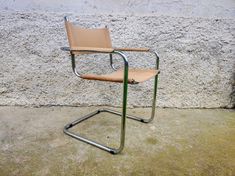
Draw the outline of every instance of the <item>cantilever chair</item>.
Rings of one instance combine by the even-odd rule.
[[[75,75],[83,79],[106,81],[119,83],[123,83],[123,97],[122,112],[113,111],[105,108],[99,109],[84,116],[72,122],[67,124],[64,128],[64,133],[74,138],[97,147],[108,152],[115,154],[119,153],[123,150],[124,146],[125,138],[126,118],[128,118],[145,123],[149,123],[153,120],[155,113],[157,86],[159,70],[159,57],[157,53],[147,48],[113,48],[112,46],[108,28],[107,27],[98,29],[86,29],[76,26],[69,22],[67,17],[64,17],[66,30],[69,43],[69,47],[62,47],[61,50],[70,52],[72,64],[72,69]],[[117,149],[109,147],[72,132],[69,129],[78,124],[102,112],[106,112],[117,115],[121,116],[121,126],[120,145]],[[129,115],[126,114],[127,102],[128,84],[137,84],[148,80],[154,77],[153,99],[151,117],[149,118],[145,118]],[[75,57],[76,56],[84,54],[89,54],[91,53],[105,53],[109,55],[111,68],[115,71],[110,74],[97,75],[93,74],[81,74],[76,70]],[[156,64],[155,69],[145,69],[129,68],[128,60],[124,52],[147,52],[152,53],[156,60]],[[116,69],[113,64],[113,55],[119,55],[124,62],[124,69]]]

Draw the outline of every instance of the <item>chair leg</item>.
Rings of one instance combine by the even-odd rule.
[[[147,123],[151,122],[154,118],[155,114],[156,102],[157,91],[158,79],[158,75],[156,75],[154,81],[154,89],[153,93],[152,108],[151,117],[149,119],[145,119],[141,118],[141,122]]]

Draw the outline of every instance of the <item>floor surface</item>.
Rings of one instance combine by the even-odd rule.
[[[112,155],[94,147],[74,139],[68,136],[63,133],[63,126],[67,123],[81,116],[98,108],[99,107],[46,107],[36,108],[10,107],[0,107],[0,176],[54,175],[102,176],[109,175],[115,176],[130,175],[136,176],[175,175],[197,175],[214,176],[218,175],[235,176],[235,111],[231,110],[215,109],[211,110],[201,109],[157,109],[154,121],[148,124],[141,123],[131,120],[127,120],[126,142],[125,147],[122,153],[118,155]],[[120,122],[120,117],[104,113],[84,122],[73,129],[74,132],[79,132],[88,137],[113,147],[117,147],[119,142]],[[137,108],[128,110],[129,113],[148,117],[150,113],[150,108]]]

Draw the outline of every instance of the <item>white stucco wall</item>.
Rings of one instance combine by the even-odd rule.
[[[72,21],[84,27],[91,27],[108,25],[111,31],[111,35],[114,46],[131,47],[146,46],[158,51],[161,57],[160,65],[161,71],[159,80],[158,99],[157,105],[161,107],[169,107],[188,108],[195,107],[199,108],[234,107],[235,38],[234,1],[229,0],[223,1],[188,1],[184,0],[174,1],[163,0],[153,1],[101,1],[80,1],[70,0],[66,1],[26,0],[0,1],[0,105],[20,105],[29,106],[52,105],[112,105],[117,106],[121,104],[121,84],[104,83],[95,81],[83,81],[73,75],[71,71],[71,64],[67,54],[59,50],[60,46],[68,46],[63,21],[63,16],[68,15]],[[150,106],[152,81],[135,86],[130,86],[129,93],[129,106]],[[104,73],[106,69],[110,71],[108,55],[94,59],[81,59],[78,66],[84,72],[90,71],[98,73]],[[131,66],[142,67],[152,66],[153,62],[150,57],[133,55],[128,54]]]

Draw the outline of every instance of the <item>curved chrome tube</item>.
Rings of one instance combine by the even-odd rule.
[[[153,50],[150,50],[145,52],[153,53],[156,57],[156,64],[155,68],[158,69],[159,69],[159,56],[157,52]],[[110,65],[112,69],[116,71],[117,69],[118,68],[114,67],[113,62],[113,57],[111,53],[110,55]],[[116,50],[116,52],[121,52],[123,55],[124,53],[123,52],[119,50],[119,51]]]
[[[116,54],[120,55],[123,59],[124,63],[125,64],[123,65],[128,67],[128,60],[126,56],[123,52],[114,50],[111,54],[113,53]]]
[[[149,52],[154,54],[156,57],[156,69],[159,69],[159,56],[157,52],[152,50],[149,51]]]
[[[125,142],[125,136],[126,120],[127,115],[126,111],[127,107],[127,100],[128,84],[128,70],[129,66],[127,58],[125,54],[119,51],[113,51],[114,54],[118,54],[119,55],[123,58],[124,64],[124,69],[123,90],[123,99],[122,112],[121,129],[120,141],[120,145],[118,149],[113,149],[111,152],[111,153],[116,154],[120,153],[123,150]]]
[[[112,68],[116,71],[117,70],[113,65],[112,54],[117,54],[121,56],[123,58],[125,65],[128,64],[128,61],[124,53],[120,51],[114,51],[108,55],[110,55],[110,64]],[[72,54],[71,55],[72,69],[74,73],[76,76],[81,77],[81,75],[78,71],[77,73],[76,67],[75,56],[76,55]],[[65,48],[67,52],[68,50],[66,49],[68,48],[64,47],[60,49],[65,50]]]
[[[67,16],[64,16],[64,21],[69,21]]]
[[[113,62],[113,58],[112,54],[109,54],[110,58],[110,64],[111,68],[115,71],[118,69],[114,67]]]

